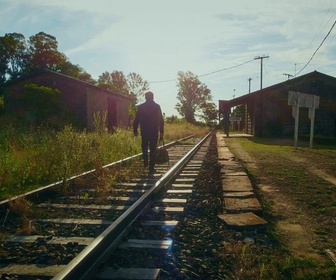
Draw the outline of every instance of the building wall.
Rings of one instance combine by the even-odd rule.
[[[314,134],[317,134],[331,137],[335,137],[336,133],[335,129],[336,103],[336,87],[335,78],[330,77],[323,75],[310,75],[302,82],[290,87],[284,86],[272,91],[267,92],[264,94],[263,119],[263,126],[265,127],[266,123],[272,121],[277,121],[282,125],[283,135],[294,135],[294,119],[292,115],[292,106],[288,105],[288,95],[289,91],[293,91],[320,96],[320,102],[319,107],[315,111],[315,117]],[[308,108],[300,107],[299,118],[299,134],[310,134],[310,129],[311,121],[308,114]]]
[[[294,129],[295,121],[292,115],[292,108],[288,103],[288,95],[289,91],[293,91],[320,96],[320,102],[319,107],[315,111],[315,123],[314,134],[330,137],[336,137],[336,78],[315,71],[310,73],[258,91],[230,100],[220,100],[220,104],[225,104],[226,109],[243,104],[245,105],[244,124],[244,131],[255,136],[269,136],[268,134],[273,133],[278,134],[273,136],[283,135],[288,136],[294,135]],[[299,131],[300,134],[309,134],[311,121],[310,121],[307,108],[300,108]],[[219,107],[220,112],[223,113],[223,108]]]
[[[87,110],[87,92],[86,87],[81,84],[82,83],[74,82],[65,76],[52,74],[53,73],[43,73],[34,77],[33,82],[38,85],[48,86],[49,87],[58,89],[61,93],[61,99],[64,103],[72,116],[76,118],[76,122],[80,125],[84,127],[88,127]]]
[[[94,128],[94,119],[93,117],[95,113],[107,113],[115,115],[115,124],[112,126],[128,126],[129,122],[128,108],[129,106],[129,100],[122,96],[99,88],[72,78],[49,71],[44,71],[42,72],[17,81],[6,86],[6,91],[10,93],[10,96],[15,97],[23,94],[23,86],[27,84],[32,83],[42,86],[46,86],[51,88],[58,89],[61,93],[60,97],[62,101],[68,109],[69,114],[76,119],[77,124],[90,130]],[[116,112],[108,111],[108,103],[113,101],[116,105],[115,108]],[[11,110],[15,110],[15,104],[11,104]],[[110,130],[113,127],[109,127]]]

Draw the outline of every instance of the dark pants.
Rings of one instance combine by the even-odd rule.
[[[157,146],[158,136],[159,135],[153,136],[142,135],[142,148],[143,158],[145,166],[148,164],[148,158],[149,160],[149,169],[154,169],[155,163],[154,154],[156,150]],[[148,146],[150,151],[149,158],[148,156]]]

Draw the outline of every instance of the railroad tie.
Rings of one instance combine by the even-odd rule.
[[[158,279],[159,273],[160,273],[160,269],[156,268],[121,268],[115,269],[110,267],[106,267],[104,271],[96,275],[96,279],[144,279],[153,280]]]

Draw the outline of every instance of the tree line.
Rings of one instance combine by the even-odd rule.
[[[30,36],[28,40],[21,33],[7,33],[0,38],[0,89],[8,81],[14,80],[42,68],[57,72],[83,81],[94,85],[126,96],[130,98],[131,102],[130,114],[135,113],[136,105],[143,97],[145,92],[149,90],[149,83],[136,73],[130,73],[126,75],[121,71],[116,70],[112,72],[105,71],[96,80],[87,72],[81,67],[70,62],[66,55],[58,50],[58,43],[56,37],[40,31],[37,35]],[[190,72],[178,72],[177,83],[178,88],[176,109],[181,116],[189,123],[195,123],[197,119],[201,119],[208,123],[212,123],[217,117],[217,112],[216,107],[212,100],[211,92],[206,85],[200,82],[197,76]],[[174,119],[175,117],[169,117]]]

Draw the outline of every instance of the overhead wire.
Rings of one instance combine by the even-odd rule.
[[[242,66],[255,60],[253,59],[250,60],[245,62],[232,66],[224,68],[214,71],[205,74],[199,75],[196,76],[201,77],[202,77],[214,74],[220,72],[228,70]],[[159,83],[172,82],[177,80],[175,79],[171,79],[167,80],[163,80],[148,82],[151,83]]]
[[[251,62],[255,60],[253,59],[248,61],[247,61],[237,65],[225,68],[218,70],[208,73],[200,75],[198,75],[198,77],[202,77],[214,74],[219,72],[228,70],[239,67],[246,64]]]
[[[330,34],[336,24],[336,21],[334,21],[334,22],[327,34],[322,41],[315,51],[311,57],[301,70],[296,73],[296,75],[303,71],[309,64],[311,62],[315,55],[324,43],[327,38]]]
[[[329,20],[327,19],[330,12],[332,8],[332,4],[334,3],[334,0],[331,0],[331,1],[328,8],[327,12],[326,12],[324,17],[322,21],[319,26],[310,42],[307,47],[309,49],[315,41],[318,36],[322,33],[322,29],[323,31],[329,23],[330,21],[334,16],[336,12],[329,18]],[[303,54],[302,52],[298,55],[297,59],[300,60],[302,59]],[[300,63],[298,64],[302,64],[304,63]],[[296,73],[295,74],[296,76]]]
[[[333,24],[326,35],[320,44],[314,52],[311,57],[301,70],[296,73],[295,76],[302,72],[309,64],[312,60],[316,54],[322,46],[330,34],[336,24],[336,22],[335,20]],[[252,59],[242,63],[232,66],[224,68],[210,72],[203,74],[197,76],[199,77],[203,77],[214,74],[224,71],[236,68],[242,66],[255,60],[256,59]],[[174,82],[177,80],[175,79],[169,79],[165,80],[161,80],[148,82],[151,83],[161,83]],[[330,4],[329,8],[325,17],[322,23],[321,24],[323,23],[329,13],[331,4]],[[315,34],[314,38],[311,40],[313,41],[318,34]],[[328,23],[330,21],[329,19]]]

